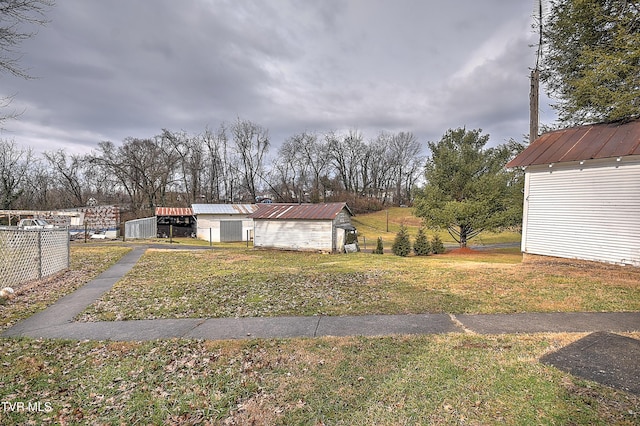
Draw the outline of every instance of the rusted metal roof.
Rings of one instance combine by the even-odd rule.
[[[155,216],[192,216],[193,212],[191,208],[187,208],[165,207],[156,207],[155,212]]]
[[[260,204],[258,210],[248,217],[255,219],[286,220],[290,219],[323,220],[334,220],[340,212],[346,208],[350,215],[353,215],[346,203],[325,203],[323,204]]]
[[[256,204],[193,204],[192,207],[195,215],[206,214],[225,214],[248,215],[254,212],[258,208]]]
[[[640,155],[640,118],[626,122],[607,123],[588,125],[550,132],[542,135],[514,159],[507,164],[508,168],[545,164],[636,155]]]

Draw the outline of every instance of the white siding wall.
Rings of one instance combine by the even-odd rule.
[[[220,231],[220,221],[229,220],[237,221],[242,219],[243,223],[242,236],[242,241],[246,241],[248,231],[249,233],[250,239],[253,234],[253,220],[241,215],[209,215],[203,214],[197,216],[197,230],[196,234],[197,238],[210,241],[210,234],[212,238],[212,242],[221,242]]]
[[[620,162],[614,159],[586,161],[582,166],[578,163],[554,164],[551,168],[547,165],[528,168],[526,173],[522,250],[526,253],[640,266],[640,157],[623,157]]]
[[[333,248],[333,243],[332,220],[326,220],[254,220],[254,247],[273,248],[296,250],[301,250],[324,251],[331,252]]]

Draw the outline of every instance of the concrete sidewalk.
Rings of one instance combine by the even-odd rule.
[[[177,338],[212,339],[280,338],[334,336],[374,336],[398,334],[435,334],[455,332],[486,334],[535,333],[540,332],[624,332],[640,330],[640,312],[608,313],[532,313],[487,315],[447,314],[377,315],[349,316],[274,317],[202,319],[170,319],[104,322],[74,322],[73,318],[107,291],[125,274],[132,268],[147,248],[142,246],[134,249],[108,270],[75,292],[62,298],[45,310],[40,312],[4,331],[2,337],[58,338],[62,339],[136,341]]]

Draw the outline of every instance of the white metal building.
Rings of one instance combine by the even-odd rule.
[[[343,251],[347,231],[353,229],[350,219],[353,215],[346,203],[326,203],[324,204],[268,204],[260,205],[259,209],[250,216],[254,222],[254,247],[304,251],[339,252]]]
[[[258,205],[254,204],[192,204],[192,210],[197,222],[197,227],[196,234],[197,238],[212,242],[230,242],[251,240],[253,236],[253,220],[247,217],[257,209]]]
[[[509,163],[506,167],[525,167],[525,175],[522,247],[523,253],[597,261],[619,264],[640,266],[640,119],[620,123],[613,123],[584,126],[547,133],[536,140],[522,153]]]

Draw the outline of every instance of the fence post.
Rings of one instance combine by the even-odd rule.
[[[209,228],[209,235],[210,233],[209,237],[210,247],[212,247],[212,228]]]
[[[71,260],[70,257],[71,257],[70,250],[70,244],[71,246],[70,238],[71,240],[70,235],[69,228],[67,225],[67,233],[66,237],[67,243],[67,269],[69,269]]]
[[[38,234],[38,245],[37,243],[39,257],[38,262],[38,279],[42,279],[42,259],[43,255],[42,250],[42,230],[37,230]]]

